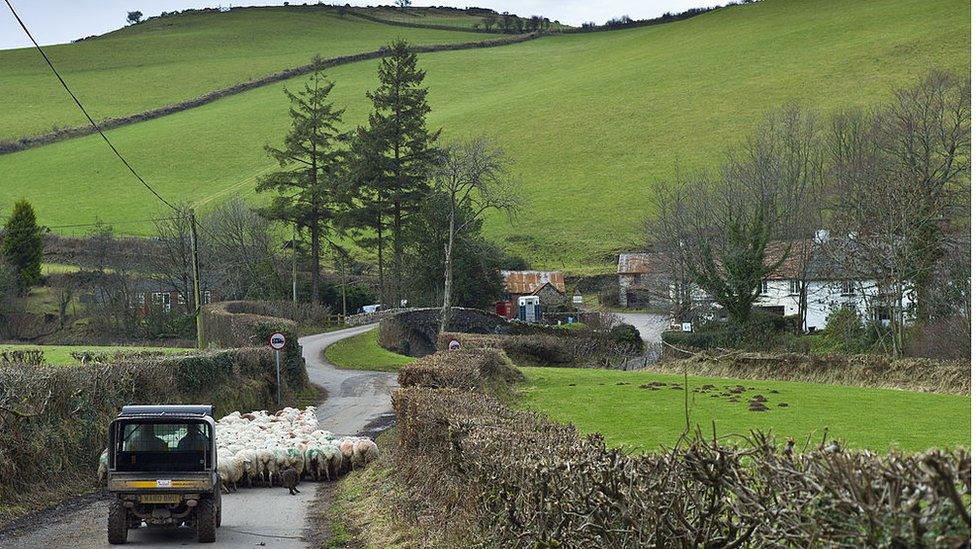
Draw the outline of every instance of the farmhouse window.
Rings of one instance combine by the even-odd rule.
[[[763,295],[767,295],[768,293],[768,280],[763,279],[761,283],[761,294]]]
[[[841,295],[846,296],[851,296],[855,295],[855,285],[854,281],[850,280],[843,280],[841,283]]]
[[[161,306],[164,311],[169,312],[171,308],[171,294],[164,292],[154,292],[152,295],[152,299],[153,305]]]
[[[800,280],[793,279],[789,281],[789,293],[792,295],[798,295],[801,293],[802,285]]]
[[[211,291],[208,290],[204,292],[203,299],[204,304],[208,304],[211,303]]]
[[[185,295],[182,293],[178,293],[177,297],[178,305],[184,306],[186,303]]]

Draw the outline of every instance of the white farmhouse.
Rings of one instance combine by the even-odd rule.
[[[772,243],[767,252],[770,263],[787,255],[782,264],[762,284],[754,307],[776,314],[787,316],[803,316],[803,327],[806,332],[823,329],[831,312],[840,308],[855,309],[864,320],[888,323],[893,309],[906,316],[911,309],[912,292],[906,291],[895,308],[880,295],[874,281],[861,279],[835,266],[835,259],[829,251],[830,243],[825,232],[820,231],[815,239]],[[642,253],[621,253],[618,262],[618,279],[621,306],[639,306],[653,300],[653,296],[662,294],[659,288],[667,277],[662,252]],[[696,301],[706,294],[697,287],[693,293]],[[720,311],[718,306],[706,298],[710,306],[705,308]]]

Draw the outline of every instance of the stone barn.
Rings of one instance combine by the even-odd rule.
[[[518,298],[522,296],[534,295],[540,297],[540,304],[543,311],[552,311],[564,307],[566,303],[566,293],[564,275],[558,271],[500,271],[504,281],[505,300],[511,304],[510,311],[518,312]]]

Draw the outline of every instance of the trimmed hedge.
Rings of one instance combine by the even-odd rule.
[[[535,366],[586,367],[608,368],[613,367],[621,361],[639,354],[640,350],[629,341],[622,342],[611,335],[589,332],[553,328],[534,335],[492,335],[449,332],[439,334],[436,347],[441,350],[445,350],[452,339],[458,340],[464,349],[481,349],[492,348],[504,350],[507,355],[521,365]]]
[[[282,369],[289,382],[297,386],[304,386],[308,381],[302,349],[298,342],[298,328],[296,323],[292,320],[266,315],[271,310],[266,302],[236,301],[209,304],[204,307],[206,326],[205,336],[209,345],[223,348],[252,347],[266,346],[271,334],[282,331],[286,336],[286,345],[283,350]]]
[[[971,493],[971,454],[962,449],[950,453],[937,450],[911,455],[845,451],[832,443],[802,454],[791,443],[782,448],[760,433],[742,437],[736,447],[692,433],[668,452],[632,456],[606,447],[600,435],[582,436],[571,426],[554,422],[539,414],[513,409],[479,392],[412,386],[398,389],[393,396],[398,438],[394,454],[395,474],[404,487],[396,506],[403,520],[418,527],[439,532],[454,545],[520,547],[653,547],[968,546],[971,534],[967,503]]]
[[[703,352],[684,359],[657,362],[649,365],[645,370],[665,373],[720,377],[785,380],[870,387],[876,387],[958,394],[970,394],[971,382],[971,365],[969,361],[914,358],[893,359],[887,356],[873,354],[824,356],[785,353],[773,355],[735,351],[716,358]]]
[[[420,359],[416,362],[401,369],[398,375],[398,382],[401,387],[416,386],[439,388],[453,388],[467,390],[485,390],[487,386],[498,383],[502,384],[523,380],[523,376],[512,364],[504,352],[494,349],[473,349],[437,353]]]

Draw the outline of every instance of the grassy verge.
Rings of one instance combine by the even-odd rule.
[[[326,348],[324,353],[327,360],[339,368],[360,370],[383,371],[389,372],[396,371],[402,366],[413,362],[415,358],[394,353],[380,347],[377,340],[378,331],[374,329],[338,342]]]
[[[170,354],[175,354],[192,350],[190,349],[167,347],[123,346],[98,346],[76,345],[38,345],[16,344],[0,344],[0,352],[38,349],[44,352],[45,361],[49,364],[60,365],[75,364],[79,362],[70,353],[88,351],[102,353],[151,351],[157,351]]]
[[[795,382],[688,376],[688,406],[692,427],[698,425],[710,437],[713,423],[719,436],[756,430],[771,431],[778,438],[794,437],[801,448],[809,438],[818,443],[826,428],[830,439],[840,440],[845,446],[882,451],[890,449],[913,451],[937,447],[970,446],[970,397],[963,396]],[[522,406],[546,413],[557,420],[571,422],[583,431],[602,433],[610,446],[646,451],[673,446],[685,427],[683,376],[608,370],[549,368],[522,368],[527,380],[522,387]],[[761,393],[768,411],[750,411],[750,400]],[[739,385],[743,387],[741,394],[729,394],[729,389]],[[648,387],[652,383],[664,384],[654,388]]]
[[[381,454],[380,459],[366,468],[351,472],[336,483],[324,485],[319,491],[309,517],[311,546],[324,549],[351,548],[400,548],[430,546],[429,533],[396,520],[394,506],[401,488],[393,477],[392,464],[389,459],[389,453],[395,441],[395,431],[391,428],[376,438]]]

